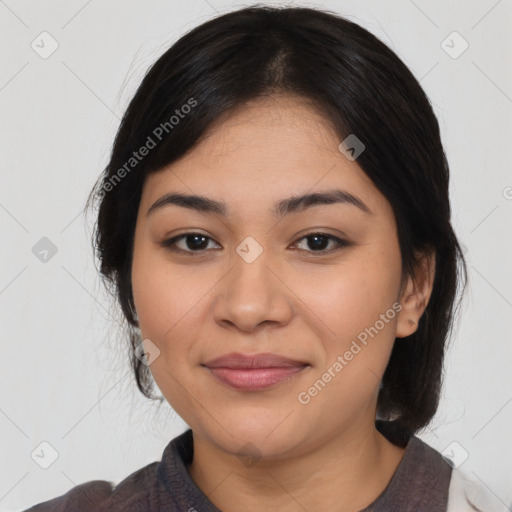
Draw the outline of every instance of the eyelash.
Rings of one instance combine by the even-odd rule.
[[[211,241],[213,239],[201,233],[189,232],[177,236],[170,239],[164,240],[160,245],[173,252],[180,253],[188,256],[195,257],[203,255],[206,249],[202,249],[197,251],[185,250],[177,248],[175,244],[182,239],[186,238],[188,236],[199,236]],[[342,248],[349,246],[349,242],[329,234],[318,232],[313,232],[301,237],[298,241],[315,236],[320,236],[336,242],[338,246],[332,249],[315,251],[300,249],[298,250],[301,251],[315,254],[324,255],[329,254]]]

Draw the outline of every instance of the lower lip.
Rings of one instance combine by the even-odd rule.
[[[244,390],[259,390],[264,389],[287,380],[307,367],[306,366],[295,367],[274,367],[268,368],[246,369],[216,368],[208,368],[211,373],[218,379],[234,388]]]

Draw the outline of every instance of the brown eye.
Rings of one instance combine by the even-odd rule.
[[[323,233],[311,233],[301,238],[300,240],[307,240],[306,245],[308,249],[299,249],[300,251],[304,250],[307,252],[328,253],[346,246],[350,245],[347,241],[334,236]],[[330,242],[334,242],[334,247],[327,249]]]
[[[208,248],[208,241],[213,241],[212,239],[200,233],[186,233],[167,240],[166,240],[161,243],[162,246],[167,248],[172,251],[184,253],[188,255],[195,255],[192,253],[202,253]],[[177,244],[181,242],[181,247]]]

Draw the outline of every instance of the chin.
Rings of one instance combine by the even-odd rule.
[[[308,425],[304,422],[297,422],[297,418],[292,419],[293,413],[283,421],[286,415],[274,413],[262,418],[261,413],[251,415],[249,414],[223,415],[223,420],[220,426],[208,418],[199,428],[209,440],[227,452],[234,454],[256,458],[264,458],[268,460],[278,459],[302,445],[308,437],[308,432],[300,430],[300,425]]]

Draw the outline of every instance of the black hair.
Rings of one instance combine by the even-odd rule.
[[[428,98],[415,77],[395,53],[366,29],[332,12],[308,8],[274,7],[257,5],[221,15],[198,26],[180,38],[150,67],[121,120],[108,164],[92,190],[87,203],[99,203],[93,242],[104,282],[117,299],[128,325],[130,344],[130,357],[138,387],[145,396],[152,399],[153,381],[149,368],[135,356],[135,348],[141,341],[131,287],[131,269],[134,232],[143,184],[149,173],[157,171],[177,160],[194,147],[221,116],[251,100],[278,94],[291,95],[312,104],[335,129],[341,141],[353,133],[365,144],[365,150],[357,157],[357,163],[389,202],[395,215],[402,261],[403,276],[415,276],[416,251],[435,251],[435,276],[431,297],[415,332],[406,338],[396,338],[381,384],[377,404],[377,417],[392,422],[408,436],[428,425],[437,410],[442,380],[444,354],[458,304],[456,300],[458,286],[463,278],[465,289],[467,278],[466,262],[450,222],[449,168],[440,137],[439,126]],[[150,148],[145,157],[133,156],[142,147]]]

